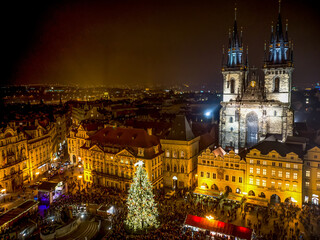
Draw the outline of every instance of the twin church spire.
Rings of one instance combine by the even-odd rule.
[[[281,0],[279,0],[279,12],[276,26],[275,31],[272,23],[271,31],[271,35],[269,45],[269,50],[267,51],[265,43],[265,48],[264,67],[281,65],[292,66],[293,62],[293,45],[288,39],[288,23],[286,23],[285,32],[283,29],[281,14]],[[227,61],[223,58],[223,68],[234,69],[246,69],[248,66],[248,49],[246,53],[246,58],[244,61],[244,50],[242,38],[242,29],[239,36],[237,24],[237,8],[235,8],[234,24],[232,34],[229,28],[229,39],[227,57]],[[224,54],[224,48],[223,50],[223,56]]]

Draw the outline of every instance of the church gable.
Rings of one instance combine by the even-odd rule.
[[[126,149],[124,149],[115,155],[119,156],[134,157],[136,157]]]

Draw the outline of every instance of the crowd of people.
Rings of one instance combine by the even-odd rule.
[[[107,239],[208,239],[208,232],[200,231],[194,232],[189,228],[183,227],[187,214],[190,214],[202,217],[209,215],[213,215],[217,219],[225,222],[248,227],[253,229],[253,239],[280,239],[289,240],[308,239],[301,229],[305,229],[313,239],[317,239],[317,232],[313,227],[313,222],[320,223],[318,218],[320,211],[316,206],[311,207],[305,206],[301,209],[290,205],[282,204],[275,206],[262,207],[252,206],[245,203],[241,204],[225,199],[204,198],[198,195],[182,192],[171,199],[165,199],[163,192],[156,192],[155,197],[158,207],[160,227],[140,235],[133,235],[126,232],[124,222],[127,215],[126,198],[126,194],[116,189],[104,187],[92,184],[85,184],[81,186],[77,180],[70,179],[68,183],[69,193],[52,203],[48,211],[48,215],[54,215],[60,211],[65,207],[72,206],[79,206],[85,204],[110,204],[116,207],[118,213],[112,217],[112,227],[108,234]],[[225,239],[224,237],[212,236],[216,240]]]

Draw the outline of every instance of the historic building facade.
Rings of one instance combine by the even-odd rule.
[[[232,34],[229,32],[229,41],[227,59],[222,68],[223,82],[223,100],[221,103],[222,107],[220,111],[220,143],[223,148],[228,147],[232,147],[238,149],[251,146],[264,139],[267,135],[272,134],[280,135],[283,141],[288,136],[292,136],[293,132],[293,112],[290,107],[291,101],[291,78],[293,69],[292,52],[292,47],[288,40],[287,27],[284,34],[282,27],[280,11],[275,32],[272,28],[268,54],[265,46],[265,59],[263,68],[264,78],[260,79],[256,70],[248,68],[248,52],[244,61],[243,52],[242,31],[239,36],[237,25],[237,21],[235,20]]]
[[[173,123],[172,128],[168,136],[160,140],[164,152],[163,169],[164,167],[163,178],[163,186],[177,190],[179,188],[191,188],[197,180],[195,178],[197,166],[197,158],[199,151],[199,146],[200,136],[195,137],[189,124],[185,116],[181,115],[177,115],[177,116]]]
[[[118,127],[106,127],[97,131],[90,136],[84,136],[76,146],[78,147],[77,151],[79,159],[81,159],[84,170],[84,181],[90,182],[104,186],[112,187],[124,190],[128,190],[133,176],[135,172],[135,163],[141,160],[143,161],[149,178],[155,188],[160,188],[162,183],[162,168],[163,152],[161,148],[160,142],[157,137],[149,134],[143,129],[122,128]],[[83,133],[80,128],[77,135]],[[72,141],[72,139],[68,139],[68,141]]]
[[[303,187],[304,191],[303,190],[304,199],[303,197],[304,202],[319,205],[320,187],[320,148],[318,147],[314,147],[310,149],[309,149],[304,157],[304,183]]]
[[[13,192],[18,186],[23,184],[23,181],[28,179],[29,175],[29,171],[27,145],[27,137],[23,132],[19,132],[8,126],[1,131],[0,136],[0,183],[2,192]]]
[[[267,206],[268,204],[285,203],[301,206],[303,202],[303,161],[301,156],[301,152],[297,146],[285,143],[279,142],[274,139],[266,139],[253,147],[252,149],[242,152],[238,155],[231,151],[227,154],[220,148],[213,150],[208,149],[201,154],[198,159],[198,187],[195,192],[200,194],[209,195],[215,197],[223,193],[229,192],[228,198],[240,201],[241,198],[246,198],[248,203]]]

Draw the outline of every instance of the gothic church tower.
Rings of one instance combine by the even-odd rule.
[[[243,62],[243,51],[242,34],[238,36],[236,17],[235,20],[232,34],[229,33],[229,42],[227,60],[222,66],[223,84],[223,100],[221,104],[219,130],[219,138],[220,144],[223,148],[230,147],[237,149],[251,146],[264,139],[269,135],[275,135],[283,141],[293,133],[293,112],[290,107],[291,99],[291,76],[293,69],[292,54],[292,50],[288,41],[287,30],[283,35],[281,16],[279,11],[277,26],[276,31],[272,33],[269,49],[269,53],[266,55],[263,68],[265,75],[264,79],[260,80],[257,71],[248,67],[248,61]]]

